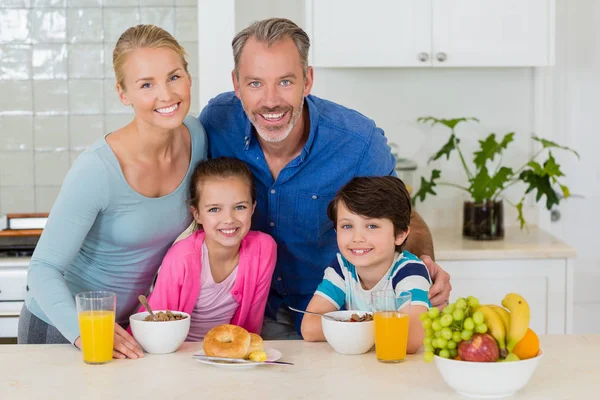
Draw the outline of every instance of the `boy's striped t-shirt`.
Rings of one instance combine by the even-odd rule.
[[[356,267],[338,253],[336,259],[326,268],[323,280],[319,285],[315,293],[331,302],[338,309],[371,311],[371,295],[373,291],[393,289],[398,296],[401,292],[411,292],[411,304],[425,306],[429,309],[431,305],[428,298],[428,292],[432,282],[425,264],[419,258],[406,250],[396,254],[393,263],[383,277],[373,288],[366,290],[361,285]]]

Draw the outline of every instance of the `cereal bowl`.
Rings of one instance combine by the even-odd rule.
[[[519,361],[503,362],[470,362],[458,360],[447,359],[435,356],[434,361],[444,381],[461,395],[474,398],[501,398],[509,396],[521,389],[527,384],[537,368],[543,356],[541,349],[536,357]]]
[[[364,311],[348,310],[331,312],[324,314],[336,318],[336,321],[326,318],[321,318],[323,332],[326,339],[330,346],[337,352],[342,354],[353,355],[367,353],[373,346],[375,341],[374,320],[359,322],[348,322],[353,314],[357,314],[362,317],[366,314],[372,314]]]
[[[147,353],[156,354],[165,354],[175,352],[185,340],[188,334],[190,327],[190,315],[184,312],[174,311],[173,314],[180,314],[187,317],[183,319],[170,321],[144,321],[149,314],[148,312],[142,312],[134,314],[130,317],[130,324],[131,330],[135,339]],[[155,310],[154,314],[161,312],[166,312],[166,310]]]

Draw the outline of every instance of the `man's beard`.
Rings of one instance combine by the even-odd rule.
[[[302,97],[299,107],[295,109],[288,107],[276,107],[271,109],[263,108],[256,112],[250,112],[244,105],[243,98],[242,101],[242,105],[246,114],[251,122],[260,138],[266,142],[275,143],[284,141],[290,134],[302,113],[304,101],[304,97]],[[285,112],[289,112],[293,110],[293,113],[289,123],[285,126],[277,126],[261,127],[259,123],[257,122],[259,114],[269,114]]]

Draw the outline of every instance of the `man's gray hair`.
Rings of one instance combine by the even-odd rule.
[[[259,42],[265,43],[271,46],[288,37],[293,40],[300,55],[304,76],[308,73],[308,55],[310,44],[309,38],[305,31],[289,19],[279,18],[273,18],[255,22],[237,34],[232,42],[234,61],[234,70],[236,78],[239,79],[239,64],[242,51],[247,41],[252,37],[256,38]]]

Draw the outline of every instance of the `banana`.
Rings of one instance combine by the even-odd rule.
[[[510,313],[504,308],[500,306],[492,304],[486,305],[491,308],[499,315],[501,319],[504,324],[506,333],[507,333],[507,339],[510,332]]]
[[[502,301],[502,305],[510,311],[510,324],[509,339],[507,345],[508,352],[511,352],[515,346],[525,335],[529,327],[530,317],[530,307],[523,297],[515,293],[508,293]]]
[[[506,332],[504,323],[500,317],[491,307],[482,305],[482,306],[477,307],[476,311],[480,311],[484,316],[484,320],[490,331],[490,334],[496,339],[502,358],[507,354],[506,347]]]

